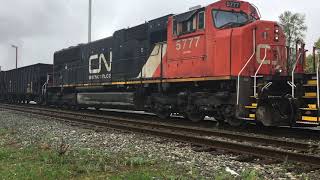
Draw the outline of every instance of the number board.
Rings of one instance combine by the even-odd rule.
[[[240,2],[228,1],[227,0],[226,5],[227,7],[232,8],[240,8]]]

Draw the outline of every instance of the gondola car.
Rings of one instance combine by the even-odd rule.
[[[41,102],[42,92],[42,87],[46,82],[48,73],[52,72],[53,66],[52,64],[35,64],[30,66],[22,67],[17,69],[13,69],[8,71],[4,71],[0,72],[0,96],[2,101],[14,103],[29,103],[30,101]]]

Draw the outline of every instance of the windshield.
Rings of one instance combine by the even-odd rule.
[[[215,26],[220,29],[225,28],[235,27],[239,27],[246,24],[250,22],[248,15],[242,12],[223,11],[221,10],[213,10],[213,12],[212,13]]]

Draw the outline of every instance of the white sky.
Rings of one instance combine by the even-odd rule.
[[[26,1],[18,0],[0,0],[0,64],[3,70],[15,68],[15,52],[10,44],[15,44],[19,46],[19,66],[24,66],[36,63],[53,63],[53,52],[69,46],[80,44],[87,41],[87,22],[88,0],[30,0]],[[168,14],[178,14],[186,11],[191,7],[198,5],[204,6],[217,1],[215,0],[157,0],[134,0],[130,1],[124,0],[111,1],[103,0],[94,0],[93,17],[93,41],[111,35],[115,30],[137,25],[149,20]],[[302,13],[306,14],[308,30],[306,38],[307,48],[311,50],[313,44],[320,36],[320,22],[319,18],[320,12],[320,1],[312,0],[303,1],[299,0],[249,0],[249,2],[254,3],[260,10],[263,19],[277,21],[280,14],[286,10]]]

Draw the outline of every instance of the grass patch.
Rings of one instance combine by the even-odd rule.
[[[8,132],[9,131],[5,128],[0,128],[0,136],[3,136],[7,134]]]
[[[79,179],[131,179],[188,179],[184,176],[185,172],[181,171],[174,171],[170,166],[164,163],[153,160],[150,160],[142,156],[135,156],[131,157],[124,154],[120,154],[114,155],[84,150],[78,151],[72,151],[65,155],[61,155],[57,152],[52,150],[46,150],[36,147],[30,147],[23,149],[19,149],[11,147],[0,147],[0,177],[3,179]]]
[[[14,138],[4,139],[4,144],[0,144],[0,179],[76,179],[103,179],[120,180],[124,179],[129,180],[147,180],[160,179],[171,180],[204,179],[200,174],[193,164],[190,166],[178,166],[162,160],[151,158],[144,154],[140,155],[132,155],[125,153],[114,153],[100,152],[96,150],[87,150],[83,149],[75,150],[69,150],[62,138],[61,145],[55,148],[50,144],[45,143],[44,140],[36,144],[26,147],[21,147]],[[244,171],[239,177],[235,177],[222,170],[218,173],[212,172],[215,176],[215,179],[239,179],[255,180],[260,179],[257,171]],[[2,129],[0,132],[0,137],[11,137],[11,129]]]

